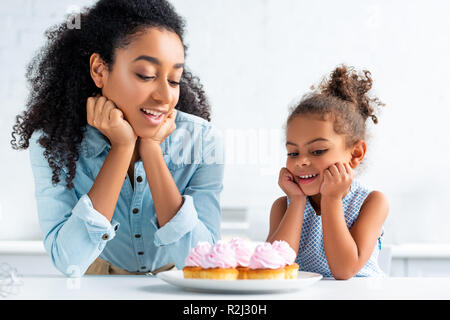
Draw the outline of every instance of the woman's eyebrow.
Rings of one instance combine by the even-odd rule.
[[[159,59],[146,55],[142,55],[133,60],[133,62],[135,62],[140,60],[144,60],[156,65],[161,66],[161,63]],[[177,63],[173,66],[175,69],[184,68],[184,63]]]

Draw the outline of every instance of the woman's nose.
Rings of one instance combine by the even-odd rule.
[[[157,83],[157,85],[152,93],[152,99],[164,105],[170,103],[171,99],[171,91],[169,85],[167,81],[160,79]]]

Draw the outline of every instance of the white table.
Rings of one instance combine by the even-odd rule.
[[[344,281],[340,281],[324,279],[302,290],[286,292],[251,294],[208,293],[188,291],[171,285],[155,277],[141,276],[97,276],[87,275],[81,278],[67,278],[63,276],[25,276],[21,278],[23,283],[18,292],[1,299],[11,300],[20,299],[43,299],[47,300],[58,299],[66,300],[89,299],[113,300],[117,299],[132,300],[269,300],[313,300],[356,299],[360,300],[371,299],[418,299],[422,300],[435,299],[450,299],[450,278],[388,278],[384,279],[366,278],[354,278]]]

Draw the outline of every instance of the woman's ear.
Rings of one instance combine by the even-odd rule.
[[[352,148],[350,164],[353,170],[354,169],[359,165],[364,158],[366,153],[367,147],[367,146],[364,140],[360,140],[356,142]]]
[[[90,58],[90,73],[93,80],[96,86],[101,89],[103,88],[105,80],[107,75],[107,71],[106,66],[104,62],[101,58],[99,54],[95,53],[93,53]]]

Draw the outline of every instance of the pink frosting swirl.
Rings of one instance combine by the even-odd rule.
[[[206,269],[211,268],[234,268],[237,266],[237,262],[235,256],[234,250],[232,249],[230,244],[223,241],[219,240],[216,244],[212,246],[208,253],[202,257],[201,263],[201,267]]]
[[[234,238],[230,240],[230,242],[231,248],[234,250],[238,266],[247,267],[249,266],[250,258],[253,252],[252,250],[246,243],[242,238]]]
[[[271,245],[270,243],[266,242],[256,246],[256,247],[254,252],[250,259],[249,266],[252,269],[276,269],[281,268],[285,266],[285,261]]]
[[[210,243],[206,242],[198,242],[196,246],[195,247],[191,249],[189,254],[186,258],[185,261],[185,265],[188,266],[193,267],[202,265],[201,264],[201,260],[204,255],[208,253],[211,247]]]
[[[277,240],[272,243],[272,248],[276,250],[281,257],[285,260],[285,265],[290,265],[295,262],[296,254],[295,252],[286,241],[281,240]]]

